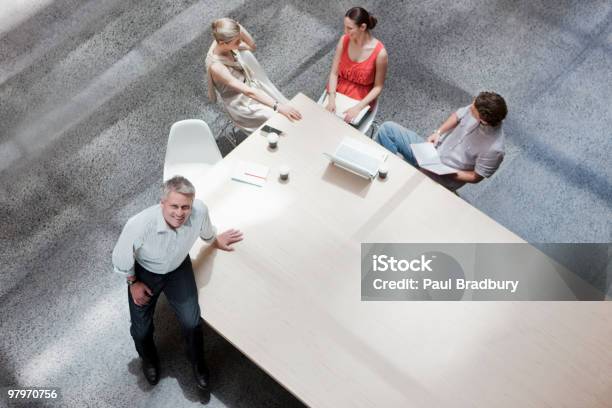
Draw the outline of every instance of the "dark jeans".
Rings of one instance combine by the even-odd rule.
[[[136,349],[141,357],[150,361],[158,362],[158,357],[153,338],[154,327],[153,318],[155,308],[159,295],[163,292],[179,320],[186,342],[187,357],[193,363],[203,364],[204,360],[203,351],[203,342],[202,323],[196,285],[190,258],[188,255],[181,265],[173,271],[163,275],[149,272],[136,262],[135,267],[135,272],[137,280],[142,282],[150,288],[153,293],[148,304],[141,306],[135,305],[128,287],[128,295],[131,323],[130,331],[135,343]]]

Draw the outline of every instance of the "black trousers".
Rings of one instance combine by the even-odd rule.
[[[197,290],[191,262],[189,254],[179,267],[173,271],[163,275],[149,272],[136,262],[135,267],[135,273],[137,280],[147,285],[153,293],[147,305],[139,306],[135,304],[128,287],[128,296],[131,324],[130,331],[134,341],[136,349],[141,357],[150,361],[158,362],[157,351],[153,339],[154,328],[153,317],[159,295],[163,292],[180,322],[186,342],[187,357],[194,364],[204,364],[202,323],[198,301]]]

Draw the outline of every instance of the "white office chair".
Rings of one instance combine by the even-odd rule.
[[[372,126],[375,120],[380,102],[380,96],[379,96],[373,109],[370,111],[357,129],[362,133],[366,135]],[[317,103],[322,106],[327,94],[327,90],[324,90],[320,98]],[[373,138],[373,131],[372,134],[368,137]]]
[[[255,79],[259,82],[264,90],[276,100],[283,104],[289,103],[289,101],[271,81],[251,51],[247,50],[243,50],[239,52],[240,57],[245,65],[252,71],[253,77]],[[234,147],[236,147],[240,138],[245,139],[250,133],[233,121],[231,116],[224,105],[222,104],[224,110],[230,119],[222,128],[221,135]],[[217,100],[222,99],[217,92]]]
[[[223,158],[212,133],[208,125],[204,121],[196,119],[189,119],[177,122],[173,124],[170,130],[167,147],[164,166],[163,179],[165,181],[176,175],[180,175],[189,179],[200,175],[217,162]]]
[[[264,87],[264,89],[282,104],[287,104],[289,101],[278,89],[270,80],[264,70],[259,63],[251,51],[245,50],[239,52],[241,57],[244,62],[253,72],[253,77],[257,79]]]

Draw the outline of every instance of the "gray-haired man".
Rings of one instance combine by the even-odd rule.
[[[112,259],[115,271],[127,276],[129,306],[131,321],[130,331],[142,361],[143,374],[152,386],[159,381],[159,361],[153,338],[153,315],[158,297],[162,291],[179,319],[187,345],[187,355],[193,366],[197,386],[205,390],[208,385],[208,371],[204,360],[202,327],[197,292],[189,251],[199,236],[205,241],[213,243],[218,249],[233,251],[232,244],[242,240],[242,232],[232,229],[218,235],[210,220],[207,208],[201,200],[194,200],[195,188],[185,177],[175,176],[164,183],[161,204],[150,207],[130,218],[126,224],[113,250]]]

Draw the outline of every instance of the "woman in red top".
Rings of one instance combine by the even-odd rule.
[[[369,105],[373,107],[382,90],[387,70],[388,58],[384,45],[371,34],[370,30],[375,27],[378,20],[361,7],[354,7],[347,12],[344,19],[344,34],[338,42],[327,87],[329,98],[326,109],[335,113],[335,107],[336,91],[361,102],[344,112],[344,120],[350,123],[359,113],[362,109]]]

